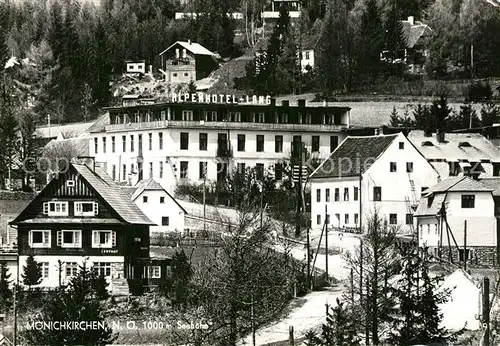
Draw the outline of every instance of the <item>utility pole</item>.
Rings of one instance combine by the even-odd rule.
[[[311,260],[310,255],[310,227],[308,227],[307,230],[307,276],[308,290],[311,289],[312,284],[311,279],[311,268],[310,264]]]
[[[464,271],[468,270],[467,269],[467,232],[467,222],[465,219],[464,224],[464,249],[463,262],[464,260],[463,267]]]
[[[20,269],[19,262],[19,247],[16,254],[17,262],[16,260],[17,272],[17,277],[14,294],[14,341],[13,339],[14,346],[17,346],[17,336],[18,332],[17,317],[17,301],[18,299],[17,294],[19,287],[19,267]]]
[[[262,231],[263,223],[263,196],[264,186],[263,181],[261,181],[261,185],[260,202],[260,227]]]
[[[295,345],[294,340],[294,328],[293,326],[289,326],[289,335],[290,345],[293,346]]]
[[[254,307],[254,296],[252,292],[251,299],[251,314],[252,332],[252,342],[253,346],[256,346],[256,333],[255,326]]]
[[[329,277],[328,258],[328,221],[327,206],[325,203],[325,263],[326,277],[327,281]]]
[[[295,157],[295,163],[297,163],[298,169],[298,176],[297,197],[296,220],[296,231],[295,233],[296,237],[300,237],[301,231],[301,215],[302,193],[302,142],[292,142],[293,144],[295,153],[291,155],[299,155],[299,157]]]
[[[204,173],[203,188],[203,223],[204,235],[206,235],[206,193],[206,180],[207,170],[207,166],[205,165],[203,169]]]
[[[485,331],[483,342],[482,346],[490,346],[490,313],[489,280],[488,276],[483,278],[482,301],[482,317],[483,327]]]

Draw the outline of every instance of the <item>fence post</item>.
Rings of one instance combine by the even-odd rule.
[[[294,346],[294,330],[293,326],[289,326],[289,333],[290,345],[293,346]]]

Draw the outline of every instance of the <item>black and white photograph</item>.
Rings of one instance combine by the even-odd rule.
[[[500,0],[0,0],[0,346],[500,346],[500,45]]]

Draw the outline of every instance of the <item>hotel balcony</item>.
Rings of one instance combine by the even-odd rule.
[[[120,124],[106,125],[106,132],[118,132],[169,128],[188,129],[215,129],[238,130],[261,130],[273,132],[274,131],[282,131],[299,132],[303,131],[320,132],[338,132],[347,129],[347,125],[313,124],[295,124],[273,123],[233,122],[220,122],[198,121],[190,121],[165,120],[159,121]]]

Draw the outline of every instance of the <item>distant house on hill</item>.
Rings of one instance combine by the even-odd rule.
[[[405,44],[404,57],[410,73],[418,74],[423,73],[426,60],[429,54],[427,47],[428,38],[432,35],[432,29],[426,24],[419,21],[415,21],[413,16],[411,16],[407,20],[400,21],[401,29],[401,33]]]
[[[292,19],[300,17],[301,1],[297,0],[272,0],[270,3],[261,14],[261,17],[265,19],[279,19],[279,11],[281,6],[286,6],[289,12],[289,15]]]
[[[161,61],[161,66],[160,71],[165,75],[165,81],[172,83],[187,83],[207,77],[219,66],[217,59],[217,55],[201,45],[193,42],[189,41],[177,41],[159,54]]]
[[[139,74],[145,74],[146,72],[146,64],[144,60],[138,60],[136,61],[126,61],[126,73],[134,75]]]

